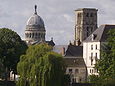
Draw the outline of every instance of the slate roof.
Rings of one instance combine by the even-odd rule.
[[[83,57],[83,46],[67,45],[56,45],[53,47],[53,51],[59,53],[60,54],[63,47],[65,49],[65,53],[64,58],[65,63],[67,66],[68,67],[86,67],[85,64]]]
[[[102,25],[97,29],[85,40],[83,41],[86,42],[106,42],[106,41],[108,37],[108,35],[107,34],[110,29],[115,29],[115,25]],[[94,36],[94,40],[92,40],[92,35],[93,33],[95,37]]]
[[[67,52],[66,50],[65,58],[66,56],[79,57],[83,57],[83,46],[78,46],[72,45],[68,45]]]
[[[85,63],[83,58],[64,58],[65,64],[69,67],[86,67]]]

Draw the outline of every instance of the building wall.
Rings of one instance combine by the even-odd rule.
[[[93,74],[98,75],[97,70],[94,69],[95,65],[97,60],[100,59],[100,42],[83,42],[83,56],[85,63],[87,67],[87,71],[88,75],[92,75]]]
[[[71,82],[78,82],[76,83],[81,82],[85,82],[86,80],[86,68],[84,67],[67,67],[66,72],[66,74],[69,74],[71,78]]]
[[[71,79],[71,82],[74,83],[86,82],[87,81],[86,78],[87,80],[86,66],[84,62],[83,57],[78,56],[80,57],[67,56],[65,57],[64,58],[65,62],[67,66],[66,70],[66,74],[69,74]],[[67,60],[68,59],[70,60]]]

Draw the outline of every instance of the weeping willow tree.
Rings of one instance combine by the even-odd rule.
[[[64,78],[65,68],[64,62],[62,56],[58,54],[53,52],[51,47],[46,44],[41,44],[39,45],[33,45],[29,47],[25,55],[22,55],[20,59],[20,62],[19,62],[17,67],[18,73],[20,76],[20,77],[17,83],[17,86],[62,86],[63,82],[62,82]]]

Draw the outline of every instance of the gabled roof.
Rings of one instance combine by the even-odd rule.
[[[108,38],[108,34],[107,34],[109,30],[114,29],[115,29],[115,25],[102,25],[97,29],[85,40],[82,42],[106,42],[107,38]],[[92,39],[92,34],[94,37],[93,41]]]
[[[83,46],[78,46],[72,45],[68,45],[67,51],[66,52],[65,57],[68,56],[81,57],[83,56]]]

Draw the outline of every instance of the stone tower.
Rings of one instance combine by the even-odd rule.
[[[81,42],[87,38],[91,33],[97,29],[97,11],[99,10],[92,8],[81,8],[83,9],[79,9],[75,10],[75,42],[78,46],[80,44],[77,44],[77,42]]]
[[[44,22],[41,17],[37,14],[37,7],[35,4],[35,11],[33,15],[28,19],[25,32],[25,40],[27,43],[28,44],[32,44],[36,42],[38,42],[38,43],[42,41],[43,42],[45,42],[45,36],[46,32],[45,29]]]

